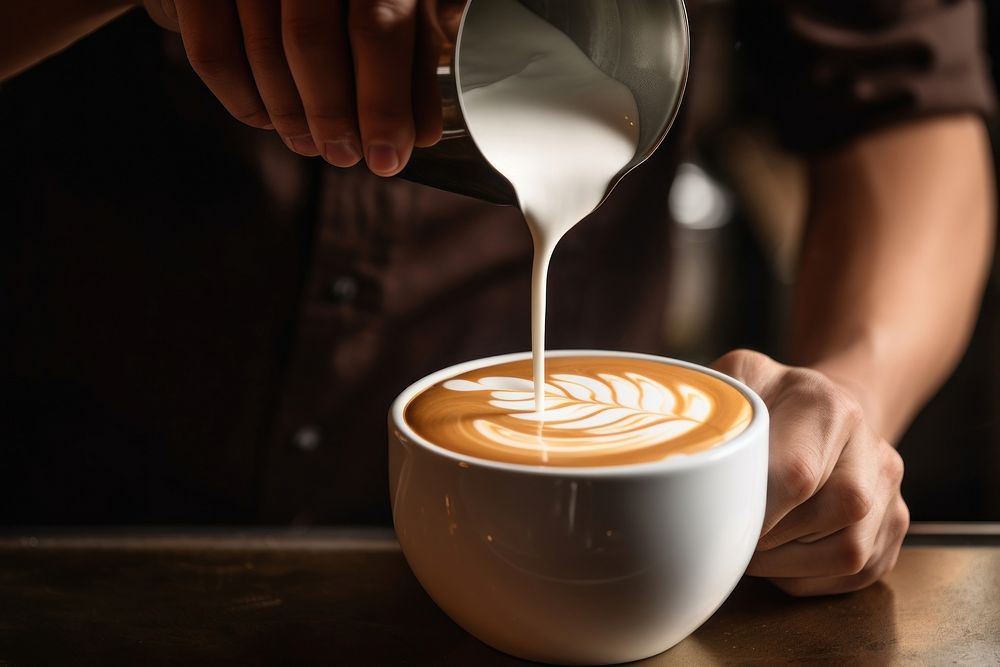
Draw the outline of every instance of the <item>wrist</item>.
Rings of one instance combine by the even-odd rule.
[[[896,411],[889,401],[888,393],[880,381],[886,372],[871,339],[865,338],[857,341],[852,344],[803,364],[807,367],[819,371],[832,380],[853,397],[860,405],[868,423],[877,433],[888,440],[893,441],[899,436]]]

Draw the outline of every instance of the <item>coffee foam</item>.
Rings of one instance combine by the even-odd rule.
[[[608,466],[655,462],[672,456],[703,451],[735,437],[750,424],[753,406],[739,390],[723,381],[698,371],[665,363],[622,357],[585,356],[547,358],[548,372],[542,413],[536,407],[530,360],[510,362],[465,373],[432,386],[412,399],[405,409],[405,419],[414,431],[434,444],[459,453],[500,462],[567,467]]]

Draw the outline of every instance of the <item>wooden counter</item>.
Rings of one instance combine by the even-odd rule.
[[[462,631],[436,608],[411,575],[391,534],[385,531],[239,532],[122,531],[26,532],[0,537],[0,664],[188,664],[192,663],[385,665],[400,664],[457,665],[524,664],[488,648]],[[811,661],[844,664],[1000,664],[1000,530],[987,526],[965,531],[949,527],[915,527],[893,573],[882,583],[853,595],[801,600],[790,598],[763,582],[746,577],[724,606],[697,632],[669,652],[638,664],[733,664]]]

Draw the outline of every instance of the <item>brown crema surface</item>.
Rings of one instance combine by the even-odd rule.
[[[406,422],[420,436],[437,445],[462,454],[500,462],[563,467],[611,466],[654,462],[676,455],[703,451],[735,437],[751,423],[753,409],[749,401],[737,388],[706,374],[671,364],[625,357],[546,357],[546,393],[544,417],[533,409],[531,359],[495,365],[461,374],[432,386],[412,399],[403,412]]]

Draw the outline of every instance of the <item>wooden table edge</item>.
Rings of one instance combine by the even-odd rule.
[[[358,551],[397,551],[399,547],[393,529],[386,527],[358,527],[300,528],[215,526],[211,527],[160,527],[138,526],[90,527],[14,527],[0,528],[0,550],[33,549],[115,549],[132,550],[185,549],[252,550]],[[916,522],[911,525],[904,546],[924,546],[1000,546],[1000,522]]]

